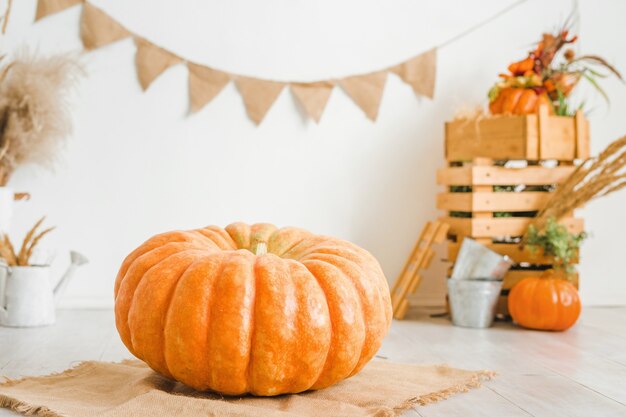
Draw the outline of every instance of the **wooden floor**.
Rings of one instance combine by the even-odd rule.
[[[444,363],[460,368],[496,370],[499,376],[481,388],[429,406],[421,407],[404,414],[408,416],[514,417],[518,416],[575,417],[589,417],[626,416],[626,308],[586,308],[577,326],[566,333],[548,333],[521,330],[507,323],[499,323],[491,329],[477,330],[453,327],[446,318],[429,318],[428,312],[412,312],[406,321],[395,321],[378,355],[394,361],[419,364]],[[79,361],[88,360],[117,361],[131,356],[119,341],[114,327],[112,312],[107,310],[66,310],[60,312],[58,323],[51,327],[35,329],[16,329],[0,328],[0,375],[15,377],[60,371]],[[10,412],[0,409],[0,416],[14,416]]]

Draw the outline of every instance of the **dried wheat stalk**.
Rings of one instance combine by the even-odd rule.
[[[12,8],[12,4],[13,0],[8,0],[4,14],[2,18],[2,26],[1,33],[4,35],[6,32],[7,26],[9,21],[10,13]]]
[[[33,238],[37,230],[42,223],[46,219],[43,217],[37,221],[32,228],[28,231],[23,240],[21,248],[17,256],[18,261],[23,260],[26,255],[29,245]]]
[[[626,187],[626,140],[626,136],[615,141],[596,157],[588,159],[580,165],[576,169],[564,183],[558,186],[556,190],[551,196],[546,205],[537,215],[532,223],[539,231],[544,228],[549,218],[560,219],[567,213],[584,205],[591,200],[602,197]]]
[[[0,257],[4,259],[9,266],[29,266],[32,255],[35,248],[43,237],[53,230],[55,229],[52,227],[48,228],[40,232],[36,232],[46,218],[42,217],[27,233],[23,241],[19,252],[16,254],[14,247],[6,234],[0,238]]]

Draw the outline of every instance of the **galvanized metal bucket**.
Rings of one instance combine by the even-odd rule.
[[[486,279],[477,278],[479,279],[448,279],[447,281],[449,302],[453,324],[457,326],[473,328],[486,328],[491,326],[495,316],[498,299],[502,285],[502,280]]]

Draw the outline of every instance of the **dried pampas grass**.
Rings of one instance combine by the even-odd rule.
[[[602,197],[626,187],[626,136],[615,141],[596,157],[587,160],[581,164],[577,168],[563,184],[559,185],[551,197],[532,223],[537,230],[542,230],[551,218],[557,220],[573,210],[582,206],[591,200]]]
[[[66,55],[62,55],[45,58],[40,58],[23,50],[8,64],[5,57],[0,68],[0,185],[5,185],[16,167],[25,163],[33,163],[53,168],[57,151],[71,132],[71,121],[67,101],[68,92],[77,82],[83,71],[76,59]]]
[[[481,120],[488,116],[483,105],[477,105],[472,107],[465,105],[460,108],[456,111],[452,121],[468,120],[471,121]]]

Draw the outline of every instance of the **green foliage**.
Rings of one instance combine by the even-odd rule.
[[[569,232],[566,227],[556,222],[555,218],[550,218],[545,226],[544,230],[539,231],[532,224],[528,229],[526,245],[533,252],[543,249],[545,255],[554,257],[554,269],[563,269],[568,273],[574,272],[574,267],[572,263],[582,242],[588,235],[584,232],[578,234],[574,234]]]
[[[493,191],[496,192],[514,192],[515,190],[515,186],[511,185],[497,185],[493,186]]]
[[[450,186],[450,192],[456,193],[459,192],[472,192],[472,187],[470,186]]]
[[[553,107],[554,111],[557,116],[566,116],[573,117],[578,110],[582,110],[584,107],[584,102],[580,104],[576,107],[572,108],[569,98],[564,95],[561,91],[557,89],[557,105]]]
[[[450,217],[461,218],[470,218],[472,217],[472,213],[471,212],[459,211],[450,211],[449,214]]]

